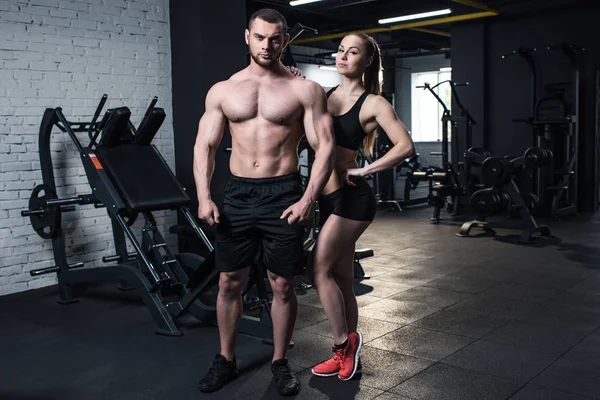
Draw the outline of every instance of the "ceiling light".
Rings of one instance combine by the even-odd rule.
[[[337,71],[336,67],[334,66],[324,65],[320,65],[319,68],[325,70]]]
[[[444,68],[440,68],[440,72],[451,72],[452,70],[452,68],[450,67],[442,67]]]
[[[333,53],[332,52],[331,57],[336,58],[337,57],[337,53]]]
[[[384,19],[378,20],[379,24],[384,24],[411,20],[420,19],[436,16],[445,15],[452,13],[451,9],[440,10],[416,14],[402,16],[391,18]]]
[[[293,0],[295,1],[290,1],[290,6],[296,6],[320,1],[322,0]]]

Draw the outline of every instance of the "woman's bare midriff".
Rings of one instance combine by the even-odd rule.
[[[356,160],[357,155],[357,151],[351,150],[336,145],[336,162],[332,173],[325,187],[322,192],[323,196],[334,192],[342,186],[342,176],[346,170],[358,167]]]

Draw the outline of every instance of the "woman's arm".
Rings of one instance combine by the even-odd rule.
[[[350,178],[354,176],[364,176],[393,168],[401,163],[414,153],[414,144],[405,126],[398,118],[391,104],[381,96],[377,96],[373,100],[370,107],[373,111],[374,117],[378,125],[385,131],[394,146],[383,156],[372,163],[362,168],[348,170],[345,175],[345,182],[351,184]]]

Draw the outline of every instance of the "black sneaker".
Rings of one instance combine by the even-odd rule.
[[[291,396],[295,395],[299,392],[300,388],[300,384],[291,370],[291,369],[286,359],[281,360],[277,360],[273,362],[271,368],[277,387],[278,393],[283,396]]]
[[[235,357],[233,361],[227,361],[225,357],[220,354],[216,355],[212,366],[209,371],[199,383],[197,387],[202,392],[213,392],[218,390],[230,381],[236,378],[238,374]]]

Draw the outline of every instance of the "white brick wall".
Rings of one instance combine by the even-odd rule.
[[[57,282],[54,274],[36,278],[29,277],[29,270],[53,265],[51,242],[38,237],[30,226],[29,219],[21,217],[20,211],[27,207],[32,188],[42,183],[38,153],[38,129],[45,108],[60,106],[68,119],[89,121],[102,94],[107,93],[109,98],[105,108],[126,105],[132,110],[132,121],[136,126],[153,96],[159,96],[158,106],[165,108],[167,118],[154,142],[173,169],[174,157],[171,100],[171,76],[168,10],[168,0],[0,0],[0,295],[42,287]],[[69,254],[74,254],[70,261],[88,261],[87,265],[101,265],[101,257],[113,251],[110,221],[104,210],[85,206],[72,213],[63,214]],[[58,131],[51,140],[59,197],[90,192],[80,159],[68,135]],[[156,215],[160,225],[167,227],[173,223],[175,215]],[[84,144],[86,135],[80,136]]]

